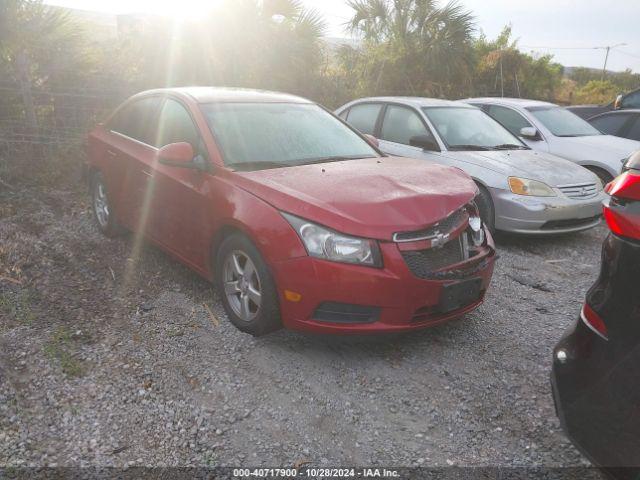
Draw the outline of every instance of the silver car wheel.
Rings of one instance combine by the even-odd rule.
[[[102,180],[98,179],[94,187],[93,196],[93,203],[94,209],[98,222],[102,228],[106,228],[109,221],[109,211],[110,211],[106,188]]]
[[[223,265],[223,282],[225,294],[229,304],[236,315],[244,321],[248,322],[252,320],[258,315],[260,308],[262,295],[260,278],[253,262],[246,253],[239,250],[233,250],[226,258]]]

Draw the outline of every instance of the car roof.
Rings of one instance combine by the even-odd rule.
[[[480,98],[471,98],[465,99],[462,101],[472,103],[476,102],[481,103],[487,103],[504,105],[524,108],[535,107],[557,107],[558,105],[548,102],[529,99],[500,97],[484,97]]]
[[[376,102],[399,103],[419,108],[422,107],[446,106],[455,107],[461,107],[460,103],[454,101],[431,98],[423,97],[397,96],[383,96],[379,97],[367,97],[358,99],[350,103]]]
[[[208,87],[199,86],[195,87],[186,87],[168,88],[149,90],[142,92],[138,95],[163,94],[175,94],[179,96],[186,97],[197,103],[215,103],[219,102],[224,103],[230,102],[265,103],[314,103],[309,100],[296,96],[283,93],[260,90],[238,88],[222,87]]]
[[[611,115],[628,114],[640,114],[640,110],[639,108],[636,108],[632,109],[625,109],[613,110],[600,113],[589,118],[589,120],[598,117]]]

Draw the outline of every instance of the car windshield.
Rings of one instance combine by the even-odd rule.
[[[283,103],[214,103],[202,105],[210,128],[222,152],[225,164],[236,169],[252,170],[373,157],[380,156],[367,142],[337,119],[317,105],[313,104]]]
[[[570,137],[599,135],[603,134],[587,122],[568,110],[557,106],[551,107],[534,107],[526,108],[554,135],[560,137]]]
[[[516,137],[481,110],[467,107],[423,107],[423,111],[431,122],[449,150],[482,150],[505,149],[526,149],[527,147]]]

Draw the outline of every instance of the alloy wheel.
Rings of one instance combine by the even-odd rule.
[[[106,228],[108,224],[109,220],[109,204],[105,185],[101,180],[97,180],[94,190],[94,208],[97,220],[102,228]]]
[[[236,315],[241,319],[246,322],[253,320],[258,314],[260,309],[262,297],[261,283],[258,273],[254,264],[247,254],[239,250],[233,250],[227,257],[224,262],[223,271],[223,278],[224,292],[229,304]]]

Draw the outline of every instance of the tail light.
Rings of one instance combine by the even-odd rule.
[[[637,240],[640,240],[640,170],[628,170],[607,185],[605,190],[611,197],[604,203],[603,212],[605,219],[611,231],[617,235]]]
[[[586,303],[585,304],[582,309],[580,316],[582,320],[589,329],[605,340],[608,340],[607,334],[607,329],[605,324],[601,317]]]

